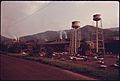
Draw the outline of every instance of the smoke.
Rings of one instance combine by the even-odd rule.
[[[14,37],[15,40],[17,40],[17,37]]]
[[[64,30],[65,38],[66,40],[68,37],[66,32]]]
[[[63,30],[64,31],[60,31],[60,37],[61,41],[63,38],[64,36],[66,40],[68,38],[67,33]]]
[[[60,31],[60,39],[62,40],[63,39],[62,36],[62,31]]]

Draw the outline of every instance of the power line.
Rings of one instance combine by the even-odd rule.
[[[24,21],[29,17],[42,10],[47,7],[51,4],[51,2],[49,3],[45,6],[41,8],[40,8],[33,13],[19,20],[12,24],[17,24],[17,22]]]
[[[32,16],[36,13],[41,11],[47,7],[52,3],[50,1],[48,4],[43,7],[36,10],[36,11],[29,15],[21,19],[10,25],[10,27],[8,27],[7,32],[8,33],[10,28],[14,25],[16,24],[24,21],[28,18]]]

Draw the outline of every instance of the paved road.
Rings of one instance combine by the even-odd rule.
[[[51,66],[43,64],[42,64],[32,61],[22,59],[9,56],[5,55],[1,55],[0,53],[1,62],[0,60],[1,67],[0,70],[1,80],[93,80],[95,79],[91,78],[75,73],[65,70]]]

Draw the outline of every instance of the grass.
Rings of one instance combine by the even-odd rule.
[[[78,73],[88,75],[101,79],[110,80],[114,80],[118,79],[118,77],[119,73],[118,72],[106,71],[107,70],[94,69],[87,67],[83,66],[85,67],[81,66],[78,66],[80,65],[68,62],[62,61],[61,61],[53,59],[40,57],[38,58],[31,58],[31,59],[39,62],[42,63],[54,66],[62,68],[68,70]]]
[[[37,57],[23,56],[19,57],[21,56],[18,57],[19,58],[23,58],[27,60],[29,60],[36,61],[41,63],[50,65],[61,68],[72,71],[72,72],[76,72],[77,73],[86,75],[90,76],[95,77],[98,79],[109,80],[115,80],[119,78],[119,71],[110,71],[99,69],[95,69],[83,66],[81,66],[77,64],[69,62],[57,60],[58,59],[54,59],[42,57]],[[18,56],[14,56],[16,57]]]

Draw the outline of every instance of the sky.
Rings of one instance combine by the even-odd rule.
[[[82,27],[86,25],[95,25],[95,23],[93,20],[93,15],[98,13],[101,14],[102,24],[103,24],[103,28],[108,28],[119,27],[119,2],[115,1],[2,1],[1,4],[1,35],[2,35],[9,38],[19,37],[29,35],[35,34],[47,31],[58,31],[62,30],[71,29],[71,25],[72,21],[76,20],[80,21],[81,28]]]

